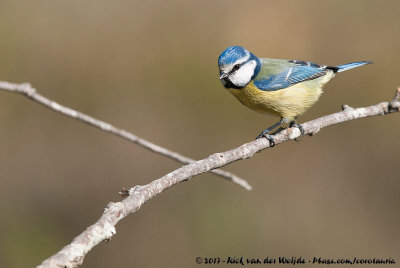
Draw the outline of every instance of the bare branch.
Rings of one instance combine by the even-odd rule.
[[[44,261],[39,267],[75,267],[82,264],[84,257],[91,249],[102,241],[107,241],[116,233],[115,226],[119,221],[131,213],[135,212],[146,202],[165,190],[183,181],[188,180],[194,176],[226,165],[232,162],[252,157],[256,153],[271,146],[267,139],[258,139],[226,152],[212,154],[207,158],[200,160],[196,162],[182,167],[144,186],[136,186],[128,191],[124,188],[121,194],[126,197],[123,201],[115,203],[109,203],[100,219],[94,224],[89,227],[69,244],[56,254]],[[396,101],[394,102],[383,102],[372,106],[361,108],[351,108],[348,106],[344,106],[343,111],[322,117],[302,124],[304,130],[304,134],[312,136],[319,132],[323,128],[332,125],[348,121],[366,117],[389,114],[400,110],[400,102]],[[295,139],[301,136],[301,131],[297,128],[290,128],[282,131],[275,135],[275,144],[278,145],[289,140]]]
[[[19,93],[44,106],[60,113],[78,120],[98,128],[102,130],[116,135],[124,139],[141,146],[151,151],[185,164],[190,164],[196,161],[180,154],[157,145],[135,135],[125,130],[116,127],[108,123],[92,117],[62,105],[43,96],[36,92],[36,90],[28,83],[20,84],[16,84],[3,81],[0,81],[0,89],[12,92]],[[227,179],[238,185],[243,187],[248,190],[251,190],[252,188],[247,181],[229,172],[221,170],[212,170],[211,172],[219,176]]]

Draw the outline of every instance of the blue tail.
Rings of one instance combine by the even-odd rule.
[[[341,72],[364,65],[374,63],[371,61],[361,61],[357,62],[349,63],[345,64],[336,66],[337,70],[337,72]]]

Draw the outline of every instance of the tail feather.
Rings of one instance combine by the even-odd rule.
[[[337,68],[337,72],[341,72],[349,70],[360,66],[373,63],[372,61],[361,61],[357,62],[349,63],[345,64],[336,66],[334,67]]]

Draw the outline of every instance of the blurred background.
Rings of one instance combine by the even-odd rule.
[[[242,45],[260,57],[307,60],[322,64],[335,65],[361,60],[373,60],[374,64],[342,73],[327,85],[319,102],[299,119],[303,122],[340,110],[342,104],[358,107],[391,100],[400,80],[398,63],[400,59],[400,1],[376,1],[356,0],[316,1],[185,1],[181,0],[161,1],[99,1],[1,0],[0,5],[0,80],[18,83],[29,82],[42,94],[58,102],[128,130],[155,143],[198,160],[213,153],[231,149],[251,140],[277,119],[259,114],[243,106],[223,88],[218,79],[217,57],[230,45]],[[249,160],[236,162],[224,168],[248,180],[255,190],[249,192],[212,174],[204,174],[170,189],[144,205],[139,212],[126,218],[117,225],[117,233],[108,244],[102,243],[87,255],[83,267],[200,267],[195,261],[196,256],[211,257],[243,256],[258,258],[288,256],[339,258],[399,258],[400,246],[399,181],[400,114],[353,121],[324,129],[314,137],[302,137],[299,142],[288,142],[258,154]],[[19,95],[0,90],[0,267],[33,267],[54,254],[99,218],[108,202],[121,200],[118,194],[121,188],[146,184],[182,165],[109,134],[49,110]]]

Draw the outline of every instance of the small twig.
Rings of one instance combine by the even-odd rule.
[[[97,222],[89,227],[69,244],[56,254],[44,261],[39,267],[75,267],[82,264],[84,257],[91,249],[102,241],[107,240],[116,233],[115,226],[119,221],[128,215],[137,211],[144,203],[153,198],[163,191],[177,184],[201,173],[224,166],[232,162],[252,157],[256,153],[271,146],[267,139],[258,139],[226,152],[216,153],[204,159],[182,167],[144,186],[136,186],[129,190],[129,195],[123,201],[115,203],[109,203],[103,214]],[[307,122],[302,124],[304,131],[304,135],[313,135],[319,132],[323,128],[332,125],[361,118],[399,112],[400,102],[392,102],[393,110],[389,110],[389,102],[383,102],[369,107],[348,109]],[[301,133],[298,128],[294,127],[282,131],[275,135],[275,145],[300,137]],[[126,190],[124,192],[126,196]]]
[[[350,106],[345,104],[346,105],[342,105],[342,111],[347,111],[354,110],[354,108]]]
[[[16,84],[3,81],[0,81],[0,89],[8,91],[22,94],[34,101],[39,103],[46,107],[65,115],[81,121],[105,131],[116,135],[124,139],[141,146],[151,151],[185,164],[190,164],[196,161],[180,154],[157,145],[135,135],[125,130],[116,127],[110,124],[62,105],[43,96],[36,92],[36,90],[28,83],[20,84]],[[212,170],[211,172],[219,176],[227,179],[238,185],[243,187],[248,190],[252,189],[248,182],[234,174],[223,170]]]

